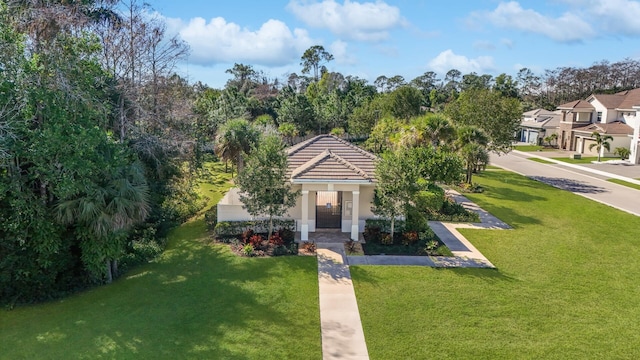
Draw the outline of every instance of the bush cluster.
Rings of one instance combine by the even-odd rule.
[[[269,224],[269,220],[255,220],[251,221],[226,221],[218,222],[214,227],[214,235],[217,240],[225,242],[233,238],[239,238],[242,234],[248,230],[251,230],[257,233],[261,233],[265,234],[268,232]],[[278,231],[285,229],[285,234],[293,239],[293,235],[295,230],[295,220],[291,219],[273,219],[273,227],[274,231]]]
[[[258,233],[251,229],[247,229],[238,237],[232,240],[231,248],[236,253],[243,256],[270,256],[297,255],[298,251],[298,244],[294,242],[294,232],[288,228],[282,228],[272,234],[270,240],[266,233]]]

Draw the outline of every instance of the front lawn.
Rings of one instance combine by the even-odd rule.
[[[156,261],[138,268],[111,284],[87,291],[56,302],[18,308],[11,311],[0,310],[0,359],[94,359],[98,358],[121,359],[282,359],[293,358],[318,359],[322,358],[318,302],[317,261],[315,257],[243,258],[235,256],[226,246],[209,244],[204,221],[200,217],[170,232],[168,248]],[[206,187],[202,190],[213,204],[227,185],[223,182],[217,187]]]
[[[567,157],[555,157],[552,159],[556,160],[574,164],[589,164],[593,162],[598,160],[598,158],[596,157],[583,157],[580,159],[574,159]],[[609,160],[618,160],[621,158],[615,157],[601,157],[601,162],[603,162]]]
[[[513,230],[481,230],[459,229],[498,269],[438,269],[419,267],[352,266],[351,270],[368,347],[371,359],[410,358],[473,359],[569,359],[640,358],[640,285],[640,238],[636,235],[640,225],[640,218],[509,172],[492,171],[473,178],[487,190],[481,194],[466,194],[470,199],[512,226]]]
[[[554,151],[558,149],[553,147],[548,147],[537,145],[516,145],[512,147],[514,148],[512,149],[525,152],[547,151]]]
[[[629,187],[635,189],[640,190],[640,185],[633,183],[628,182],[626,181],[613,178],[609,179],[607,179],[607,181],[621,185]]]
[[[529,160],[545,164],[555,164],[554,162],[550,161],[544,159],[531,157],[532,158],[526,158]]]

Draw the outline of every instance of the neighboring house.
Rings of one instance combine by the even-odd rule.
[[[376,156],[346,141],[331,135],[319,135],[287,149],[289,163],[288,176],[294,190],[301,190],[301,195],[286,217],[295,219],[297,231],[301,232],[301,240],[308,241],[309,232],[314,232],[318,229],[336,229],[349,234],[351,239],[358,240],[358,234],[364,230],[365,220],[374,216],[371,211],[374,196],[375,182],[375,166]],[[217,205],[218,221],[236,221],[253,219],[244,209],[238,195],[239,189],[235,188],[229,191]]]
[[[519,141],[539,145],[543,143],[543,139],[557,132],[557,131],[562,115],[561,111],[550,111],[543,109],[536,109],[523,113],[518,136]]]
[[[630,162],[636,164],[640,161],[638,145],[640,137],[640,89],[634,89],[613,94],[593,94],[584,100],[578,100],[558,106],[562,114],[558,130],[559,147],[565,150],[588,154],[596,155],[596,149],[589,150],[589,145],[595,142],[591,136],[594,131],[604,135],[609,135],[614,138],[610,143],[610,152],[602,148],[600,156],[612,155],[616,147],[625,147],[631,150]]]

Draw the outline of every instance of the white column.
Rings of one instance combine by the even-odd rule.
[[[352,216],[351,235],[351,239],[358,242],[359,226],[359,199],[360,191],[352,191]]]
[[[301,217],[301,241],[308,241],[309,239],[308,235],[309,231],[308,219],[309,203],[309,190],[302,190],[302,201],[301,208],[302,206]]]
[[[634,125],[634,131],[633,136],[631,140],[630,147],[630,157],[629,159],[632,164],[638,164],[638,159],[640,154],[638,154],[638,147],[640,135],[640,111],[636,111],[636,122]]]

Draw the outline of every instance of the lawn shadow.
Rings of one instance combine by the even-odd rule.
[[[560,178],[556,178],[540,176],[533,176],[530,178],[560,189],[565,190],[576,193],[594,194],[606,192],[607,190],[601,187],[591,185],[585,182],[570,179]]]
[[[490,213],[503,222],[509,225],[514,229],[519,229],[525,226],[530,225],[537,225],[542,223],[538,218],[527,216],[522,215],[512,207],[506,207],[504,206],[487,204],[486,206],[490,209]]]
[[[437,271],[444,271],[451,272],[461,277],[465,277],[483,280],[483,281],[495,283],[496,282],[516,282],[521,281],[511,276],[502,273],[499,269],[495,268],[436,268]]]
[[[511,188],[505,187],[496,188],[496,187],[489,185],[485,185],[483,195],[492,198],[500,200],[506,200],[520,202],[547,201],[546,197],[531,194],[527,192],[515,190]],[[531,182],[517,180],[512,182],[510,179],[509,183],[517,185],[522,187],[531,188]]]

